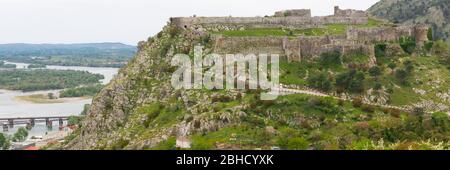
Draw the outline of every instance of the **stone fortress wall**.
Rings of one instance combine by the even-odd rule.
[[[363,28],[350,27],[347,31],[345,35],[321,36],[311,36],[285,37],[281,36],[259,37],[232,37],[212,36],[212,41],[215,42],[214,48],[214,52],[219,54],[236,53],[240,53],[244,54],[253,53],[280,54],[289,61],[298,61],[307,60],[316,57],[325,52],[335,51],[339,51],[344,55],[350,52],[358,51],[369,56],[370,60],[369,66],[376,64],[374,43],[379,42],[389,42],[398,40],[402,37],[407,36],[414,37],[418,46],[421,47],[427,39],[428,26],[422,25],[410,26]],[[311,10],[288,10],[276,12],[274,17],[207,17],[171,18],[172,23],[184,29],[192,29],[201,33],[204,29],[209,30],[227,30],[247,28],[256,28],[261,27],[268,28],[277,27],[300,28],[319,27],[325,24],[331,24],[340,23],[353,25],[354,24],[364,24],[368,22],[368,18],[364,11],[352,10],[342,10],[335,6],[335,12],[333,16],[319,17],[311,17]]]
[[[218,31],[223,30],[232,30],[246,28],[278,28],[282,27],[289,28],[306,28],[319,27],[328,24],[366,24],[368,20],[367,16],[346,15],[343,13],[338,15],[324,16],[311,16],[311,10],[307,9],[297,9],[293,10],[287,10],[275,12],[275,16],[265,17],[195,17],[197,16],[189,17],[174,17],[169,19],[171,23],[181,28],[192,29],[196,29],[200,28],[208,30]]]

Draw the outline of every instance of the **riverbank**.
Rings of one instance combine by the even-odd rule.
[[[59,94],[59,90],[49,90],[29,92],[16,91],[0,89],[0,117],[13,117],[36,116],[65,116],[78,115],[84,108],[84,104],[91,104],[91,99],[85,97],[64,99],[64,102],[56,101],[46,101],[42,102],[42,100],[37,101],[33,102],[31,101],[26,102],[22,100],[17,100],[23,96],[27,96],[39,94],[47,95],[49,93]],[[96,67],[87,67],[65,66],[47,66],[47,69],[64,70],[72,70],[85,71],[96,74],[100,74],[104,76],[104,79],[100,81],[103,84],[107,84],[114,76],[118,72],[118,68]],[[23,69],[27,68],[29,64],[25,63],[5,62],[11,64],[16,64],[18,69]]]
[[[92,98],[87,96],[85,97],[67,97],[62,98],[52,97],[54,98],[49,97],[49,94],[31,94],[33,95],[19,96],[15,96],[14,99],[18,101],[30,103],[41,104],[63,103],[64,103],[76,101],[88,99],[90,99]],[[57,96],[57,94],[49,93],[55,95]]]

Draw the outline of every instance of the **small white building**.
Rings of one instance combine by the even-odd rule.
[[[176,147],[178,148],[187,149],[191,148],[191,142],[189,138],[185,136],[179,136],[181,137],[177,137],[176,142]]]

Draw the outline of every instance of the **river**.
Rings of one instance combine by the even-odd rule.
[[[60,103],[40,104],[21,101],[16,98],[18,96],[25,96],[35,94],[39,94],[58,93],[60,90],[37,91],[31,92],[13,91],[0,89],[0,118],[11,117],[25,117],[48,116],[62,116],[79,115],[83,109],[85,104],[90,104],[93,99],[80,98],[76,98]],[[98,67],[63,66],[57,66],[49,65],[46,69],[65,70],[70,70],[87,71],[91,73],[104,75],[105,79],[101,80],[101,84],[106,84],[118,73],[118,68]],[[36,125],[30,132],[29,136],[38,135],[42,135],[48,131],[44,123],[36,124]],[[23,63],[5,62],[8,64],[16,64],[18,69],[23,69],[27,68],[29,64]],[[13,129],[9,129],[8,134],[15,132],[20,125],[16,125]],[[57,130],[59,126],[54,126],[53,130]],[[53,122],[57,124],[59,122]]]

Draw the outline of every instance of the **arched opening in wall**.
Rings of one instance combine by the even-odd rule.
[[[184,25],[184,28],[187,29],[187,25]]]

